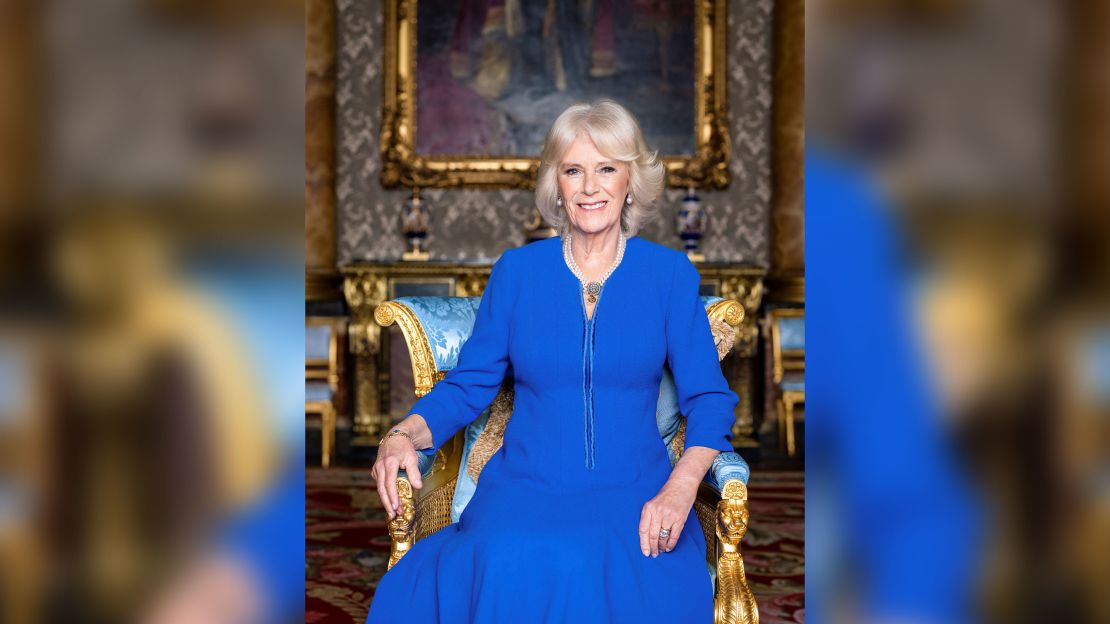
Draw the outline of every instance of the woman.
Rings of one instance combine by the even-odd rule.
[[[573,105],[560,115],[546,137],[536,188],[536,206],[562,236],[506,251],[492,269],[471,336],[460,352],[458,364],[383,440],[372,472],[391,519],[400,509],[394,481],[399,468],[406,468],[415,488],[421,487],[416,453],[433,451],[479,414],[492,401],[507,373],[514,380],[514,407],[501,448],[484,467],[475,494],[458,521],[419,542],[381,579],[367,622],[712,622],[712,587],[706,567],[704,538],[692,510],[698,485],[718,452],[731,450],[730,431],[737,399],[722,375],[704,307],[699,296],[699,274],[684,254],[634,236],[663,188],[664,165],[648,149],[633,115],[614,101]],[[682,412],[687,416],[686,450],[673,470],[656,425],[655,410],[664,364],[673,371]]]

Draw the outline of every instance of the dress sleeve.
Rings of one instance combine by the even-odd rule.
[[[675,264],[666,321],[667,361],[675,379],[679,408],[687,420],[685,447],[701,446],[723,451],[732,451],[731,430],[735,418],[734,411],[739,400],[737,394],[730,389],[722,372],[706,312],[699,293],[700,277],[695,267],[685,256],[677,255]]]
[[[510,321],[513,299],[510,270],[507,251],[494,265],[480,302],[472,332],[461,348],[456,366],[423,397],[416,402],[408,414],[421,414],[431,431],[433,442],[431,448],[421,450],[427,455],[431,455],[457,432],[468,424],[492,402],[500,388],[509,364],[509,343]]]

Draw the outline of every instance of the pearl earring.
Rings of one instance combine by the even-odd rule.
[[[562,198],[560,194],[557,194],[556,199],[556,204],[559,208],[563,206],[563,202]]]
[[[633,202],[633,199],[630,193],[626,197],[626,202],[625,200],[626,205],[631,206]]]

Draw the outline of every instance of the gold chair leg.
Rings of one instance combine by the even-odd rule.
[[[743,560],[740,551],[740,542],[747,530],[749,518],[746,486],[738,480],[726,482],[721,494],[721,500],[718,504],[716,517],[717,523],[716,529],[718,548],[717,573],[717,588],[714,619],[715,624],[758,624],[759,616],[755,599],[746,579]]]
[[[321,434],[322,454],[321,463],[322,467],[326,468],[330,467],[331,459],[335,444],[336,414],[333,409],[325,409],[321,415]]]
[[[780,450],[785,451],[788,449],[785,407],[784,399],[781,396],[775,400],[775,404],[778,428],[778,438]]]
[[[796,454],[795,428],[794,417],[794,401],[783,399],[785,415],[786,436],[787,446],[787,454],[792,457]]]
[[[402,512],[389,521],[388,526],[391,539],[391,553],[387,566],[387,570],[397,563],[412,546],[414,542],[414,534],[415,504],[412,486],[406,477],[398,477],[396,482],[398,494],[401,502]]]

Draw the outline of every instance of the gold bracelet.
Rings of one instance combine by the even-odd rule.
[[[378,445],[380,447],[384,442],[392,437],[397,436],[403,436],[407,438],[415,449],[415,442],[411,436],[406,432],[398,428],[394,428],[381,438]]]

